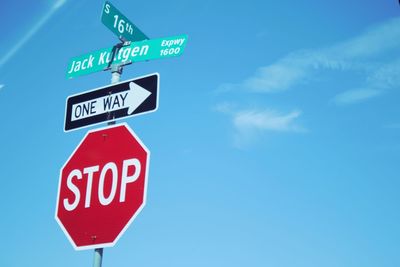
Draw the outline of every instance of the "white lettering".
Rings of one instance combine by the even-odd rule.
[[[140,47],[137,46],[133,48],[132,51],[131,56],[134,57],[138,55],[136,54],[140,51]]]
[[[64,206],[67,211],[71,211],[75,209],[78,205],[80,200],[80,192],[78,188],[72,181],[73,177],[77,177],[77,179],[82,179],[82,174],[79,170],[75,169],[72,171],[71,171],[67,178],[67,185],[68,189],[74,193],[75,198],[73,202],[71,204],[67,198],[66,197],[63,201]]]
[[[76,72],[80,70],[81,68],[81,61],[78,61],[78,63],[77,61],[74,69],[74,72]]]
[[[82,63],[82,70],[86,69],[85,64],[86,63],[87,63],[89,59],[84,59]]]
[[[88,178],[87,182],[86,191],[85,204],[85,208],[91,207],[90,206],[91,196],[92,188],[93,174],[99,170],[99,165],[95,166],[84,168],[83,173],[88,175],[87,178]]]
[[[163,40],[161,44],[161,46],[165,46],[169,47],[174,46],[179,46],[183,45],[183,44],[185,40],[184,38],[179,38],[181,39],[167,40]]]
[[[71,66],[71,68],[68,73],[69,74],[73,72],[74,66],[76,62],[74,60]]]
[[[111,62],[112,58],[112,54],[110,53],[108,53],[107,56],[106,62],[107,64]],[[114,59],[115,61],[115,58]]]
[[[123,161],[122,174],[121,182],[120,197],[120,202],[125,202],[126,191],[126,187],[128,183],[130,183],[135,182],[138,178],[141,171],[141,165],[139,160],[135,158],[131,158],[133,159],[128,159]],[[134,166],[134,171],[133,175],[128,176],[128,169],[130,166]]]
[[[111,5],[107,4],[105,6],[105,13],[108,14],[110,13],[110,6]]]
[[[93,63],[94,57],[91,55],[90,55],[88,64],[87,68],[92,68],[93,67]]]
[[[147,55],[149,49],[149,45],[145,45],[143,46],[142,46],[139,54],[141,55],[139,56],[146,55]]]
[[[92,166],[83,168],[83,173],[80,169],[75,169],[70,172],[66,180],[66,185],[69,191],[68,197],[63,198],[63,203],[65,210],[72,211],[76,209],[80,202],[82,194],[86,193],[84,200],[84,208],[90,208],[93,204],[94,196],[97,195],[99,203],[104,206],[106,206],[113,202],[115,198],[118,186],[120,185],[120,189],[119,202],[122,203],[126,201],[127,193],[127,187],[131,184],[137,181],[142,171],[141,162],[136,158],[129,158],[131,159],[126,159],[119,163],[118,168],[116,162],[109,162],[102,167],[101,170],[99,165]],[[97,178],[98,184],[97,188],[92,187]],[[85,183],[76,181],[84,179],[83,178],[87,179],[85,188]],[[119,167],[121,171],[120,176],[118,170],[118,169]]]
[[[116,59],[121,60],[121,55],[123,51],[123,49],[120,49],[118,52],[118,53],[115,59],[116,61]]]
[[[122,53],[123,61],[127,61],[129,59],[129,55],[131,51],[131,49],[129,48],[127,48],[123,50],[123,55]]]
[[[100,65],[105,64],[105,57],[107,53],[108,52],[102,52],[101,54],[100,52],[100,57],[98,63]]]
[[[105,206],[111,203],[114,198],[116,191],[118,179],[118,172],[116,164],[113,162],[108,162],[103,168],[100,174],[99,182],[98,195],[99,200],[102,205]],[[107,170],[111,170],[112,176],[111,174],[112,182],[111,191],[107,199],[104,195],[104,186],[106,175],[106,173],[109,171]]]

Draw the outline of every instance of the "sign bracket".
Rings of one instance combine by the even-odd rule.
[[[118,70],[118,72],[122,73],[122,68],[124,66],[132,64],[132,60],[128,60],[128,61],[116,64],[113,64],[115,58],[121,48],[124,47],[128,46],[132,43],[130,41],[126,41],[126,42],[117,43],[117,44],[113,46],[112,50],[111,55],[112,60],[110,61],[108,65],[104,70],[105,71],[111,70],[111,74],[115,72],[115,69],[121,69],[120,71]],[[117,67],[114,67],[115,66]]]

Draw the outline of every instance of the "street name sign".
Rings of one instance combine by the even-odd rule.
[[[79,250],[108,247],[114,246],[144,206],[146,201],[147,181],[150,157],[150,152],[126,123],[89,131],[60,170],[55,216],[56,220],[75,249]]]
[[[154,73],[148,75],[121,82],[74,95],[68,97],[66,101],[66,107],[64,131],[68,131],[111,120],[116,120],[156,111],[158,107],[159,73]]]
[[[103,7],[101,19],[102,23],[115,34],[116,34],[119,39],[123,41],[139,41],[149,39],[142,31],[138,28],[114,6],[108,1],[106,1]]]
[[[117,64],[125,64],[148,60],[166,58],[179,56],[183,53],[187,40],[187,35],[180,35],[171,37],[147,40],[137,42],[133,42],[128,45],[119,48],[113,47],[101,49],[84,55],[72,58],[68,64],[66,77],[70,78],[95,72],[106,70],[112,65]]]

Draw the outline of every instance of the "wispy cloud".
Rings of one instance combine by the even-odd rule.
[[[237,109],[232,103],[222,103],[216,107],[216,111],[229,115],[234,129],[234,144],[238,147],[243,147],[253,143],[262,135],[266,133],[284,133],[282,132],[291,133],[304,133],[308,130],[300,124],[298,120],[302,113],[300,110],[295,110],[285,113],[270,109],[258,109],[254,108],[250,109]]]
[[[318,49],[295,51],[274,62],[276,63],[259,68],[254,75],[237,84],[224,84],[219,89],[233,89],[240,88],[251,92],[274,93],[284,91],[312,81],[314,76],[321,70],[332,71],[359,72],[364,75],[366,81],[359,85],[362,89],[349,88],[347,91],[339,93],[334,99],[334,103],[347,104],[354,103],[369,99],[380,95],[383,90],[391,89],[400,86],[400,58],[380,57],[400,47],[400,18],[395,18],[370,29],[359,35],[346,41]]]
[[[383,23],[371,28],[360,35],[332,47],[329,52],[335,54],[344,58],[352,59],[363,58],[370,58],[374,56],[379,55],[386,52],[399,47],[400,43],[400,18],[395,18],[387,21]]]
[[[364,88],[360,89],[350,89],[338,94],[334,97],[333,102],[340,105],[345,104],[349,104],[358,103],[380,95],[387,90],[396,88],[400,86],[400,59],[395,60],[387,63],[381,64],[375,64],[373,69],[369,70],[364,83]]]
[[[3,89],[5,85],[4,84],[0,84],[0,90],[2,90]]]
[[[384,128],[389,129],[396,129],[396,130],[400,129],[400,123],[389,123],[391,124],[386,124],[385,123]]]
[[[0,58],[0,67],[1,67],[9,61],[27,42],[41,29],[43,25],[45,25],[48,20],[53,16],[55,12],[65,4],[67,0],[58,0],[54,2],[49,11],[26,33],[23,36],[5,55]]]
[[[380,65],[375,67],[374,69],[367,78],[367,82],[369,86],[375,88],[383,90],[398,87],[400,84],[400,58]]]
[[[250,131],[257,130],[264,131],[287,132],[303,132],[306,130],[294,122],[301,115],[301,111],[295,110],[291,112],[284,114],[278,112],[273,110],[246,110],[240,111],[235,114],[233,118],[233,123],[236,129],[242,131]]]
[[[246,94],[259,93],[275,94],[300,87],[318,81],[319,74],[331,74],[338,88],[331,99],[325,99],[337,105],[346,105],[358,103],[377,97],[389,90],[400,87],[400,56],[395,56],[400,50],[400,17],[389,20],[345,41],[315,49],[294,51],[280,58],[273,63],[259,68],[249,77],[236,83],[226,83],[219,86],[218,91],[227,93],[233,90]],[[303,133],[309,131],[300,122],[302,111],[297,109],[287,112],[282,112],[265,108],[243,108],[239,108],[231,103],[223,103],[216,107],[217,111],[228,115],[231,121],[234,132],[235,145],[240,147],[255,142],[262,135],[269,133]],[[336,78],[338,73],[357,76],[346,89],[346,83]]]
[[[254,76],[249,78],[244,81],[243,86],[253,91],[260,92],[266,92],[271,93],[286,90],[302,79],[307,75],[307,70],[301,66],[305,64],[305,62],[299,62],[298,59],[287,57],[282,60],[276,64],[269,66],[260,68]]]
[[[349,90],[339,94],[334,97],[333,102],[340,105],[358,103],[381,94],[381,91],[374,89],[370,89],[366,88],[368,89],[357,89]]]

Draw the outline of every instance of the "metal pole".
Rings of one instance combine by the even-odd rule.
[[[119,83],[120,79],[123,69],[124,68],[120,65],[112,65],[111,68],[111,73],[112,75],[111,80],[111,84]]]
[[[123,67],[119,65],[112,65],[111,68],[111,73],[112,75],[111,80],[111,84],[119,83],[123,68]],[[103,252],[103,248],[96,248],[94,252],[94,256],[93,267],[101,267],[102,265]],[[109,120],[108,125],[112,125],[115,124],[115,121],[110,121]]]
[[[111,80],[111,84],[114,84],[119,82],[122,74],[123,68],[123,66],[121,65],[112,65],[111,68],[111,73],[112,75]],[[115,123],[115,121],[113,120],[108,122],[108,125],[114,125]],[[109,119],[113,119],[115,118],[110,118],[111,114],[109,112],[108,117],[109,115]]]
[[[94,254],[94,258],[93,267],[101,267],[102,265],[103,248],[96,248]]]

